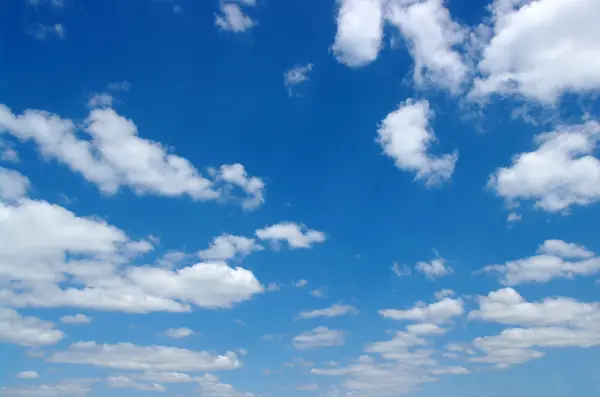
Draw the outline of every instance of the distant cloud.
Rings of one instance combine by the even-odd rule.
[[[57,24],[51,25],[38,24],[35,26],[27,29],[27,33],[32,37],[37,40],[44,41],[54,37],[60,39],[65,39],[66,35],[66,31],[65,27],[61,24]]]
[[[255,22],[243,12],[239,5],[230,3],[226,3],[221,5],[220,13],[216,15],[215,25],[226,31],[236,33],[240,33],[255,27]]]

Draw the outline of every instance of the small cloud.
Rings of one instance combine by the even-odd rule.
[[[399,266],[397,262],[394,262],[391,268],[394,274],[398,277],[405,277],[409,276],[413,273],[412,272],[411,268],[405,265]]]
[[[310,63],[304,66],[297,66],[292,68],[288,70],[284,73],[284,83],[290,95],[292,94],[292,88],[298,85],[307,81],[309,73],[313,70],[313,65],[314,64]]]
[[[239,319],[237,319],[233,322],[236,322],[234,323],[242,326],[245,326],[246,324],[243,320]]]
[[[454,272],[453,269],[445,264],[445,259],[441,258],[432,260],[430,263],[424,262],[420,262],[416,264],[415,269],[419,272],[423,273],[427,279],[432,280],[446,276],[451,274]]]
[[[275,339],[275,335],[271,334],[265,334],[267,335],[263,335],[260,339],[266,341],[273,341]]]
[[[87,316],[83,314],[77,314],[73,316],[64,316],[60,318],[60,321],[66,324],[77,325],[81,325],[88,324],[92,322],[92,318]]]
[[[295,283],[295,287],[298,288],[302,288],[308,284],[308,281],[304,279],[301,279]]]
[[[325,292],[323,288],[318,288],[320,289],[315,289],[310,292],[311,295],[315,297],[322,298],[326,297],[325,296]]]
[[[301,391],[315,391],[319,390],[319,386],[315,383],[310,383],[308,384],[298,385],[296,388],[296,390]]]
[[[251,18],[244,14],[241,8],[236,4],[222,4],[220,11],[220,14],[217,14],[215,20],[215,25],[219,27],[223,30],[235,33],[241,33],[254,27],[255,23]]]
[[[39,24],[34,27],[28,29],[27,32],[30,36],[37,40],[44,41],[49,39],[53,37],[60,39],[65,39],[66,35],[66,31],[65,27],[61,24],[47,25]]]
[[[21,372],[16,375],[16,378],[21,379],[30,380],[39,378],[39,374],[37,372],[33,371],[23,371],[25,372]]]
[[[269,283],[267,286],[266,291],[269,292],[274,292],[280,290],[281,286],[276,283]]]
[[[167,329],[164,333],[165,336],[173,338],[178,339],[186,338],[195,334],[195,333],[196,332],[189,328],[184,327],[182,328],[171,328]]]
[[[508,214],[507,218],[507,222],[512,223],[514,223],[522,220],[522,216],[520,214],[513,212],[512,212]]]

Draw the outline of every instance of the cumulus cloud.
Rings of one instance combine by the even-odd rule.
[[[86,397],[92,390],[91,386],[94,382],[94,380],[81,379],[75,380],[65,380],[58,383],[50,384],[41,384],[33,386],[15,387],[10,387],[0,388],[0,395],[11,397]]]
[[[585,206],[600,201],[600,160],[594,156],[597,143],[600,138],[600,124],[593,120],[580,125],[561,125],[553,131],[537,135],[534,140],[535,150],[515,155],[510,166],[497,169],[490,177],[488,185],[496,194],[513,204],[526,200],[534,201],[536,207],[551,212],[566,210],[575,205]]]
[[[127,389],[133,389],[143,391],[156,391],[161,392],[166,390],[165,387],[157,383],[147,383],[139,382],[130,378],[123,376],[114,376],[112,377],[108,377],[106,380],[108,387],[112,388]]]
[[[391,0],[385,16],[388,21],[398,28],[406,43],[415,63],[414,70],[414,80],[417,85],[431,84],[443,87],[454,93],[459,92],[468,75],[468,68],[456,46],[465,44],[468,31],[453,21],[442,0]]]
[[[458,156],[457,152],[436,156],[428,153],[430,147],[437,139],[430,126],[430,120],[434,115],[427,100],[416,101],[409,99],[399,105],[398,109],[388,114],[379,126],[377,141],[381,146],[385,154],[393,159],[397,167],[404,171],[416,173],[415,180],[424,180],[427,186],[435,186],[449,180],[453,172]]]
[[[348,305],[335,304],[327,308],[301,312],[297,318],[306,319],[321,317],[335,317],[350,314],[357,314],[358,310],[354,306]]]
[[[412,308],[404,310],[390,309],[385,309],[378,311],[383,317],[395,320],[401,320],[414,321],[426,323],[438,324],[446,322],[455,317],[464,314],[464,302],[460,299],[454,299],[447,297],[437,302],[429,304],[419,302]]]
[[[493,21],[490,38],[484,43],[482,57],[478,64],[478,69],[482,76],[476,79],[471,95],[475,98],[484,98],[492,94],[515,94],[547,104],[554,104],[564,93],[586,93],[600,88],[600,70],[595,66],[600,58],[600,44],[596,38],[600,35],[600,27],[596,22],[596,15],[600,14],[600,3],[595,0],[555,0],[517,1],[495,0],[491,8]]]
[[[376,59],[380,50],[382,45],[384,20],[381,0],[338,0],[339,6],[336,22],[337,24],[337,31],[334,43],[332,47],[333,52],[338,61],[352,67],[359,67],[367,65]]]
[[[178,312],[191,310],[191,305],[208,308],[230,307],[264,290],[251,271],[238,267],[234,269],[223,262],[203,262],[173,270],[160,267],[145,266],[139,267],[131,265],[131,260],[153,249],[148,241],[133,241],[121,230],[97,219],[79,217],[62,207],[41,201],[21,200],[15,206],[0,202],[0,217],[6,221],[0,223],[0,281],[8,281],[7,287],[0,291],[0,303],[21,307],[70,307],[139,313],[158,311]]]
[[[39,378],[39,374],[37,372],[33,371],[22,371],[24,372],[19,372],[16,376],[16,378],[21,379],[25,379],[29,380],[33,379],[37,379]]]
[[[210,260],[229,260],[235,258],[240,258],[240,259],[253,252],[265,249],[260,245],[256,243],[255,239],[224,234],[215,238],[214,238],[209,247],[205,250],[199,251],[198,255],[201,259]]]
[[[340,346],[345,344],[345,337],[343,332],[338,330],[331,330],[325,326],[315,327],[312,331],[302,333],[294,337],[292,341],[295,348],[299,350],[303,350],[334,346]]]
[[[29,179],[18,172],[0,167],[0,199],[11,201],[17,200],[27,196],[30,185]]]
[[[198,372],[221,370],[230,370],[239,368],[242,364],[234,352],[226,352],[223,356],[204,351],[196,351],[180,348],[160,346],[140,346],[129,343],[109,344],[98,344],[94,342],[78,342],[71,345],[67,350],[54,352],[49,358],[48,362],[70,364],[82,364],[114,369],[129,370],[139,370],[161,372],[181,371]]]
[[[320,231],[309,229],[305,226],[301,224],[290,222],[282,222],[255,231],[255,235],[261,240],[271,241],[277,247],[282,242],[287,242],[290,248],[311,248],[314,243],[320,243],[325,241],[326,237],[324,233]]]
[[[242,205],[251,209],[261,204],[264,200],[263,183],[259,178],[248,177],[242,164],[225,165],[221,167],[218,180],[212,181],[206,178],[186,159],[170,153],[160,143],[141,138],[135,124],[109,107],[95,108],[91,109],[83,124],[60,118],[58,115],[38,110],[28,110],[17,116],[7,107],[0,104],[0,132],[6,132],[23,141],[32,141],[44,157],[62,162],[90,182],[96,184],[104,194],[116,194],[121,187],[130,187],[137,195],[152,194],[169,197],[188,196],[195,200],[214,200],[228,196],[228,191],[236,187],[243,191]]]
[[[24,346],[37,347],[56,344],[66,336],[63,332],[55,328],[53,323],[42,320],[36,317],[24,317],[14,310],[0,307],[0,342],[9,343]]]
[[[303,66],[297,66],[292,68],[288,70],[284,73],[284,83],[290,94],[293,87],[298,85],[307,81],[309,73],[313,70],[313,63],[308,64]]]
[[[511,286],[524,283],[542,283],[547,282],[554,278],[565,278],[569,279],[579,276],[590,276],[600,272],[600,258],[583,246],[558,240],[548,240],[539,247],[536,255],[507,262],[501,265],[487,265],[480,272],[499,274],[501,284]]]

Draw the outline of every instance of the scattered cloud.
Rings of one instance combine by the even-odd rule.
[[[164,335],[171,338],[179,339],[186,338],[195,334],[195,333],[196,332],[189,328],[185,327],[181,328],[170,328],[166,330],[165,329]]]
[[[413,321],[436,324],[447,322],[454,317],[464,314],[464,302],[460,299],[454,299],[447,297],[437,302],[429,304],[418,302],[413,308],[404,310],[388,309],[378,311],[383,317],[395,320],[402,320]]]
[[[325,298],[325,292],[324,288],[320,288],[312,290],[311,290],[310,294],[314,297],[321,298]]]
[[[337,26],[337,32],[332,48],[333,53],[338,61],[350,67],[362,67],[374,61],[377,57],[382,45],[384,20],[381,0],[338,0],[339,7],[336,20]]]
[[[220,13],[215,16],[215,25],[225,31],[236,33],[241,33],[252,28],[256,25],[255,21],[245,14],[239,5],[232,3],[223,3],[221,6]]]
[[[350,314],[357,314],[358,310],[354,306],[348,305],[335,304],[327,308],[301,312],[298,316],[298,318],[303,319],[307,319],[321,317],[335,317]]]
[[[105,92],[101,93],[94,93],[88,101],[88,107],[93,108],[112,107],[114,99],[112,95],[108,93]]]
[[[92,318],[83,314],[76,314],[76,315],[69,316],[71,315],[61,317],[60,320],[62,323],[74,325],[80,325],[89,324],[92,322]]]
[[[377,140],[386,155],[394,159],[396,166],[401,170],[415,173],[415,180],[425,180],[426,185],[430,187],[438,185],[450,179],[453,172],[458,156],[457,152],[436,156],[428,153],[429,147],[437,139],[430,126],[430,119],[434,116],[427,100],[416,101],[409,99],[399,105],[398,109],[388,114],[379,127]]]
[[[303,66],[297,66],[292,68],[288,70],[284,73],[284,83],[290,95],[292,94],[292,88],[298,85],[307,81],[309,73],[313,70],[313,63],[308,64]]]
[[[600,136],[600,123],[590,120],[584,124],[559,126],[553,131],[540,134],[533,139],[536,147],[535,151],[520,153],[513,157],[511,166],[498,168],[489,178],[488,187],[498,195],[514,205],[521,201],[530,200],[534,202],[535,207],[550,212],[554,212],[567,210],[574,205],[587,206],[600,200],[600,160],[593,155]]]
[[[294,337],[292,342],[295,348],[299,350],[303,350],[334,346],[340,346],[345,344],[345,337],[343,331],[333,330],[323,326],[315,328],[311,331],[302,333]]]
[[[248,238],[239,236],[235,236],[227,234],[222,235],[214,238],[209,247],[205,250],[199,251],[198,255],[201,259],[208,260],[228,260],[236,258],[241,259],[253,252],[265,249],[260,245],[256,243],[255,239]]]
[[[156,391],[161,392],[166,390],[165,386],[155,383],[147,383],[139,382],[127,377],[123,376],[115,376],[113,377],[108,377],[106,380],[108,387],[112,388],[125,389],[133,389],[141,391]]]
[[[129,370],[139,370],[159,372],[182,371],[197,372],[221,370],[230,370],[240,367],[242,363],[234,352],[226,352],[223,356],[204,351],[195,351],[181,348],[158,346],[140,346],[129,343],[109,344],[98,344],[94,342],[78,342],[73,344],[66,350],[54,352],[49,358],[48,362],[68,364],[82,364],[114,369]]]
[[[297,288],[301,288],[305,287],[308,283],[308,281],[303,279],[302,279],[298,281],[293,285]]]
[[[397,262],[394,262],[391,268],[393,273],[398,277],[406,277],[411,275],[412,274],[412,270],[409,266],[403,265],[400,266]]]
[[[564,278],[571,279],[577,276],[592,276],[600,271],[600,258],[583,246],[558,240],[546,240],[538,249],[536,255],[507,262],[501,265],[487,265],[479,272],[488,273],[494,273],[499,275],[500,281],[503,285],[512,286],[524,283],[544,283],[556,278]]]
[[[442,258],[438,258],[428,263],[426,262],[419,262],[415,265],[415,269],[419,272],[424,274],[427,279],[432,280],[443,277],[449,275],[453,273],[453,269],[449,266],[445,264],[445,260]]]
[[[33,371],[26,371],[22,372],[19,372],[16,376],[16,378],[21,379],[26,379],[28,380],[37,379],[39,378],[39,374],[37,372]]]
[[[0,395],[10,397],[86,397],[92,390],[91,386],[94,381],[95,380],[79,379],[77,380],[65,380],[58,383],[50,384],[40,384],[32,386],[0,388]]]
[[[323,232],[307,228],[307,227],[301,224],[290,222],[282,222],[255,231],[255,235],[261,240],[267,240],[274,244],[277,249],[282,242],[287,242],[287,243],[291,249],[300,248],[311,248],[314,243],[321,243],[325,241],[326,236]]]
[[[45,41],[54,38],[60,39],[62,40],[66,38],[66,29],[62,24],[46,25],[40,23],[27,29],[27,33],[32,37],[37,40],[41,41]]]
[[[112,82],[107,84],[107,89],[113,91],[121,92],[125,92],[130,91],[131,87],[132,86],[130,82],[126,80],[122,80],[124,81],[120,81]]]
[[[44,321],[34,316],[24,317],[14,310],[0,307],[0,342],[15,344],[20,346],[37,347],[56,344],[66,336],[63,332],[55,328],[53,323]]]

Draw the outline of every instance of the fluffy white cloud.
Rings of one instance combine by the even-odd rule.
[[[255,235],[261,240],[265,240],[270,241],[275,244],[276,248],[283,241],[287,242],[290,248],[311,248],[312,244],[324,242],[326,238],[325,234],[323,232],[307,228],[303,225],[291,222],[281,222],[255,231]]]
[[[600,272],[600,258],[583,246],[558,240],[548,240],[539,247],[537,255],[507,262],[501,265],[488,265],[483,268],[482,272],[500,274],[500,283],[510,286],[525,283],[537,282],[541,283],[546,282],[554,278],[572,278],[576,276],[589,276]]]
[[[414,72],[414,79],[417,85],[421,85],[429,83],[446,88],[452,92],[458,93],[468,74],[468,68],[465,64],[456,46],[464,44],[467,37],[467,31],[452,20],[448,10],[444,7],[443,0],[390,0],[385,18],[397,27],[404,38],[415,63]]]
[[[222,235],[214,238],[209,247],[205,250],[199,251],[198,255],[201,259],[210,260],[229,260],[235,258],[242,258],[255,251],[259,251],[264,249],[262,246],[256,243],[255,239],[248,238],[239,236],[235,236],[227,234]]]
[[[79,325],[88,324],[92,322],[92,318],[83,314],[75,314],[77,315],[69,316],[64,316],[60,318],[60,321],[66,324]]]
[[[452,296],[455,294],[453,290],[449,289],[444,289],[434,293],[435,298],[439,300],[443,299],[443,298]]]
[[[584,303],[568,298],[561,297],[553,298],[547,298],[539,302],[527,302],[518,292],[511,288],[506,288],[491,292],[486,296],[478,296],[479,310],[470,311],[468,318],[519,326],[533,326],[540,327],[560,325],[580,325],[594,321],[600,324],[600,303]]]
[[[86,397],[92,390],[91,385],[94,381],[90,380],[72,380],[70,381],[64,381],[53,384],[45,384],[23,387],[16,387],[0,388],[0,395],[10,397]]]
[[[354,306],[348,305],[335,304],[327,308],[301,312],[298,316],[298,318],[305,319],[321,317],[333,317],[340,316],[348,314],[357,314],[358,310]]]
[[[68,350],[55,352],[49,357],[48,362],[72,364],[84,364],[107,368],[127,370],[162,371],[183,371],[196,372],[235,369],[243,365],[234,352],[226,352],[223,356],[204,351],[195,351],[179,348],[159,346],[138,346],[130,343],[108,344],[98,344],[94,342],[78,342],[71,345]]]
[[[419,322],[437,324],[446,322],[455,317],[463,314],[464,310],[464,302],[460,299],[454,299],[447,297],[437,302],[429,304],[418,302],[413,308],[404,310],[390,309],[385,309],[378,311],[383,317],[395,320],[400,320],[415,321]]]
[[[20,163],[19,153],[14,149],[13,144],[4,140],[3,141],[0,135],[0,161],[12,163]]]
[[[26,197],[30,184],[29,180],[24,176],[18,172],[0,167],[0,199],[11,201],[17,200]]]
[[[215,25],[226,31],[237,33],[241,33],[254,27],[255,23],[252,19],[243,12],[239,5],[230,3],[225,3],[221,5],[220,14],[217,14],[215,18]]]
[[[99,107],[111,107],[114,99],[112,95],[108,93],[96,93],[92,95],[88,101],[88,107],[92,108]]]
[[[229,307],[263,291],[263,287],[251,272],[240,267],[232,268],[223,262],[204,262],[174,270],[148,266],[138,267],[129,265],[132,259],[153,247],[146,241],[131,241],[122,231],[99,220],[79,217],[64,208],[41,201],[21,200],[17,205],[8,205],[0,202],[0,228],[0,280],[15,282],[0,291],[0,302],[19,307],[75,307],[102,310],[112,310],[141,313],[155,311],[190,311],[190,304],[208,308]]]
[[[15,311],[11,309],[0,307],[0,342],[9,343],[24,346],[36,347],[56,344],[66,336],[63,332],[55,328],[53,323],[41,320],[36,317],[24,317]]]
[[[164,335],[172,338],[179,339],[186,338],[195,334],[193,330],[189,328],[184,327],[182,328],[170,328],[166,330],[165,329]]]
[[[37,379],[39,378],[39,374],[37,372],[33,371],[25,371],[23,372],[19,372],[16,376],[16,378],[21,379],[29,379],[27,380],[33,379]]]
[[[434,186],[451,178],[458,157],[457,153],[435,156],[427,152],[430,146],[437,139],[430,126],[430,120],[434,115],[427,100],[415,101],[409,99],[399,105],[398,109],[388,114],[379,127],[377,140],[386,155],[392,158],[399,169],[416,173],[415,180],[425,180],[428,186]]]
[[[536,147],[534,151],[522,153],[515,156],[511,166],[497,169],[490,177],[488,185],[497,195],[514,204],[520,200],[532,200],[538,208],[552,212],[564,210],[573,205],[588,205],[600,201],[600,161],[594,154],[600,135],[600,123],[592,120],[580,125],[561,125],[553,131],[537,135],[534,140]]]
[[[384,20],[381,0],[338,0],[339,4],[339,8],[337,18],[337,31],[334,43],[332,49],[338,61],[352,67],[359,67],[367,65],[376,59],[382,45]]]
[[[597,39],[600,34],[600,26],[595,19],[600,12],[600,3],[595,0],[555,0],[515,1],[497,0],[492,4],[493,24],[490,39],[485,43],[482,58],[477,66],[483,77],[476,79],[471,96],[481,98],[494,93],[505,94],[519,94],[525,97],[546,103],[554,103],[562,94],[571,92],[580,93],[590,92],[600,88],[600,69],[595,66],[600,60],[600,44]]]
[[[106,380],[108,387],[112,388],[127,389],[133,389],[143,391],[156,391],[161,392],[166,390],[165,387],[157,383],[147,383],[139,382],[130,378],[123,376],[115,376],[113,377],[108,377]]]
[[[288,70],[284,73],[284,83],[290,95],[292,94],[292,88],[308,80],[308,76],[313,68],[313,64],[309,63],[309,64],[302,66],[297,66],[292,68]]]
[[[449,266],[445,264],[445,260],[441,258],[430,261],[429,263],[425,262],[419,262],[415,265],[415,269],[419,272],[423,273],[427,279],[431,280],[449,275],[453,273],[453,269]]]
[[[37,110],[28,110],[20,115],[16,115],[4,105],[0,105],[0,133],[7,132],[24,141],[33,141],[44,156],[64,163],[87,180],[97,185],[106,194],[114,194],[122,187],[131,187],[136,194],[153,194],[172,197],[186,195],[195,200],[212,200],[227,197],[228,191],[237,186],[246,194],[241,204],[253,208],[264,201],[263,194],[264,183],[259,179],[254,177],[249,178],[241,164],[221,166],[221,179],[212,181],[202,176],[199,172],[188,160],[170,153],[159,143],[139,137],[136,125],[130,120],[120,115],[110,107],[92,109],[82,126],[78,129],[79,124],[51,113]]]
[[[311,349],[323,347],[336,346],[344,345],[345,341],[344,332],[337,330],[331,330],[326,327],[323,326],[314,328],[312,331],[302,333],[294,337],[292,342],[295,348],[301,350]]]
[[[218,377],[211,374],[205,374],[195,380],[198,382],[200,395],[204,397],[257,397],[252,393],[239,391],[234,387],[232,385],[220,382]]]

